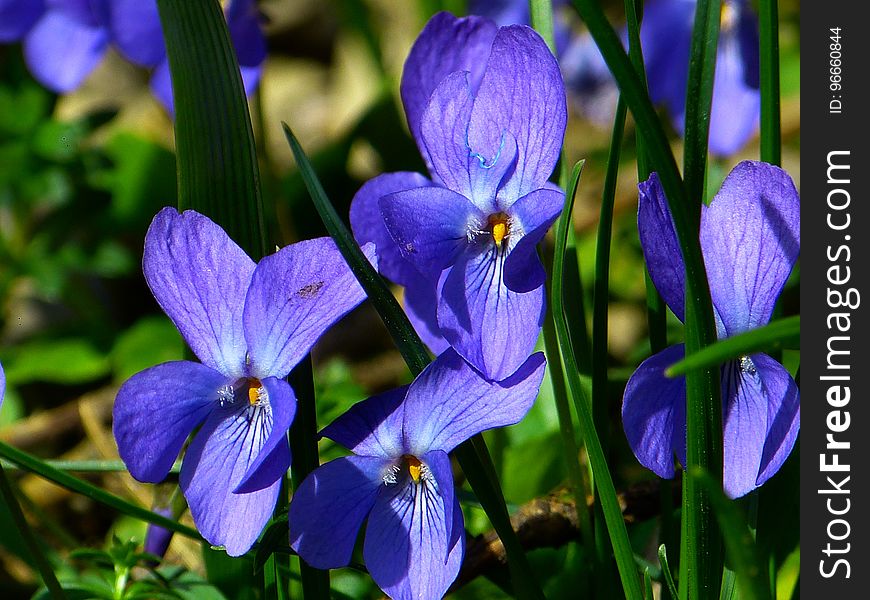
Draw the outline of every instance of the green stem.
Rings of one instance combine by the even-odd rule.
[[[115,509],[122,513],[162,527],[198,541],[203,541],[198,532],[173,520],[133,504],[105,491],[100,488],[48,465],[44,461],[0,441],[0,457],[4,458],[37,475],[71,491],[81,494],[95,501]]]
[[[780,83],[778,29],[778,9],[777,0],[759,0],[760,62],[761,124],[760,137],[760,156],[762,161],[775,165],[781,165]]]
[[[563,215],[564,219],[560,221],[557,233],[551,293],[551,300],[559,346],[562,350],[568,384],[583,435],[595,483],[617,564],[625,595],[630,600],[643,598],[640,578],[637,574],[632,550],[614,486],[603,450],[596,431],[589,400],[583,387],[570,339],[565,313],[562,279],[568,228],[574,200],[573,195],[567,195]]]
[[[3,468],[0,465],[0,495],[18,529],[20,534],[32,557],[47,589],[53,598],[63,600],[66,596],[56,577],[53,569],[37,539],[33,531],[28,524],[9,481]]]
[[[551,0],[529,0],[530,18],[530,24],[541,36],[547,44],[551,52],[555,55],[556,51],[554,35],[553,14]]]

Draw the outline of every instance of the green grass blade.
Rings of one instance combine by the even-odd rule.
[[[179,208],[197,210],[213,219],[256,261],[266,253],[259,175],[254,139],[238,64],[219,3],[212,0],[157,0],[172,78],[176,117],[175,132],[178,173]]]
[[[353,238],[351,232],[340,218],[326,194],[309,160],[289,127],[283,124],[285,134],[312,200],[325,226],[388,329],[411,372],[418,375],[430,361],[429,353],[384,281],[367,260]],[[454,452],[468,480],[505,547],[515,592],[519,598],[544,598],[511,524],[505,501],[482,436],[478,434],[458,447]]]
[[[668,590],[671,595],[671,597],[675,599],[679,597],[677,588],[675,584],[670,566],[668,560],[666,546],[663,544],[658,547],[658,556],[664,579]]]
[[[705,188],[709,127],[721,8],[720,0],[698,0],[696,5],[686,95],[684,166],[683,171],[688,202],[685,207],[688,219],[697,231]],[[685,533],[681,547],[681,567],[687,576],[679,582],[688,599],[712,597],[720,591],[722,570],[721,541],[711,509],[709,493],[690,478],[685,482],[682,514],[685,521]],[[687,469],[699,468],[711,473],[722,474],[722,423],[719,370],[708,368],[689,372],[686,378],[687,400]],[[691,355],[717,340],[711,310],[702,303],[693,300],[692,296],[703,295],[709,298],[709,290],[703,273],[699,272],[695,281],[687,281],[686,311],[686,354]],[[681,237],[680,244],[684,249],[688,240]]]
[[[723,533],[724,542],[736,577],[740,600],[769,600],[771,596],[767,578],[767,561],[761,558],[752,533],[736,502],[728,499],[722,491],[721,484],[705,472],[695,469],[688,472],[689,478],[693,478],[709,493],[716,518]]]
[[[794,348],[799,347],[800,337],[800,315],[777,320],[762,327],[718,341],[702,350],[683,359],[666,370],[666,376],[673,377],[683,375],[694,369],[716,367],[727,361],[758,352],[780,351],[784,348]]]
[[[596,244],[595,267],[595,277],[593,291],[592,349],[591,353],[592,369],[592,399],[593,413],[604,449],[609,445],[608,439],[609,417],[607,392],[608,322],[610,259],[614,206],[619,169],[619,164],[626,117],[626,106],[620,97],[617,104],[606,167]]]
[[[700,215],[700,203],[704,195],[710,118],[721,9],[720,0],[698,0],[696,4],[686,95],[685,129],[684,138],[684,180],[692,214],[696,212]]]
[[[0,456],[43,478],[69,490],[80,494],[129,516],[151,523],[198,541],[203,540],[198,532],[191,528],[146,509],[131,503],[100,488],[48,465],[43,461],[27,453],[0,441]]]
[[[589,401],[581,381],[565,317],[562,279],[568,231],[574,200],[573,195],[567,195],[563,215],[570,217],[560,220],[557,232],[553,274],[551,285],[551,299],[557,335],[562,354],[569,387],[580,424],[606,524],[626,598],[630,600],[640,600],[643,596],[640,578],[636,570],[633,553],[607,462],[596,431]]]
[[[297,410],[290,432],[290,442],[292,453],[292,472],[293,490],[298,489],[305,477],[320,465],[318,450],[315,392],[312,361],[309,354],[292,372],[289,379],[297,398]],[[329,599],[330,579],[328,570],[315,569],[300,559],[300,572],[304,597],[312,600]],[[289,568],[289,557],[285,556],[280,558],[273,554],[275,561],[273,568],[278,571],[279,563],[283,560]]]
[[[396,345],[412,372],[416,375],[431,361],[429,355],[398,303],[385,282],[369,263],[346,226],[337,213],[328,198],[309,160],[289,126],[283,122],[284,133],[293,153],[306,186],[330,236],[334,239],[341,253],[383,320]]]
[[[30,527],[22,511],[11,485],[8,480],[4,469],[0,465],[0,497],[6,506],[21,535],[43,581],[52,598],[62,600],[66,597],[62,588],[55,575],[53,568],[45,554],[33,531]]]
[[[760,139],[760,157],[762,161],[777,165],[781,165],[780,82],[778,28],[778,7],[777,0],[759,0],[760,65],[761,120]]]

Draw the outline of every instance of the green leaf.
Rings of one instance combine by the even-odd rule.
[[[178,200],[180,209],[193,209],[212,218],[256,261],[266,253],[259,174],[252,128],[238,64],[219,3],[212,0],[157,0],[171,73],[176,115],[175,134],[178,171]]]
[[[184,358],[184,343],[173,323],[163,316],[150,316],[141,319],[119,336],[110,354],[115,381],[123,381],[134,374],[154,365]]]
[[[225,551],[212,548],[205,542],[202,546],[207,580],[228,598],[235,600],[256,600],[261,586],[254,574],[253,561],[250,554],[234,558],[227,555]]]
[[[574,201],[574,194],[567,194],[563,214],[557,230],[551,293],[551,300],[557,335],[570,391],[583,435],[592,472],[626,598],[630,600],[640,600],[643,596],[640,579],[636,571],[634,557],[610,472],[596,429],[588,396],[581,381],[569,334],[564,308],[562,277],[568,233]]]
[[[785,348],[798,348],[800,341],[800,315],[780,319],[766,325],[719,341],[689,356],[669,367],[666,371],[667,377],[676,377],[685,374],[691,370],[702,368],[717,367],[729,360],[759,352],[768,352],[781,350]]]
[[[700,469],[691,469],[688,476],[694,478],[707,492],[711,500],[713,511],[721,529],[731,565],[737,577],[737,583],[741,600],[769,600],[770,594],[767,579],[767,561],[761,557],[750,529],[736,502],[727,498],[723,492],[720,483]]]
[[[18,347],[15,352],[5,364],[7,380],[16,385],[33,381],[39,381],[71,385],[93,381],[105,376],[109,371],[110,364],[106,355],[95,348],[89,340],[82,338],[71,338],[67,339],[38,341],[31,342]]]

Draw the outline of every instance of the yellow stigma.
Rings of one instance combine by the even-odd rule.
[[[402,458],[405,464],[407,465],[409,473],[414,483],[420,483],[423,466],[419,459],[411,455],[406,454]]]
[[[502,212],[491,214],[488,218],[488,225],[491,227],[492,237],[497,247],[500,247],[502,242],[509,234],[508,216]]]
[[[253,406],[259,402],[261,397],[260,395],[260,391],[262,384],[258,379],[254,378],[249,378],[248,383],[248,396],[249,404]]]
[[[729,30],[736,24],[737,18],[737,11],[732,4],[724,0],[721,5],[720,14],[720,28],[723,30]]]

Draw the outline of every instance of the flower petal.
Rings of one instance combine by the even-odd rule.
[[[242,310],[255,265],[239,246],[235,244],[219,226],[203,215],[190,210],[180,214],[173,208],[167,207],[160,211],[152,222],[146,235],[143,262],[144,275],[157,301],[179,330],[192,350],[202,362],[229,377],[239,377],[245,374],[246,345],[242,320]]]
[[[0,366],[0,407],[1,409],[5,393],[5,387],[6,383],[5,374],[1,363]]]
[[[558,159],[564,136],[567,117],[566,98],[560,70],[557,62],[540,36],[528,26],[513,25],[499,29],[494,41],[484,76],[477,94],[468,128],[468,143],[472,151],[486,158],[495,157],[504,143],[504,132],[511,134],[517,143],[517,163],[512,177],[503,186],[499,194],[500,203],[504,209],[515,200],[544,186]]]
[[[511,235],[518,229],[519,240],[510,251],[504,263],[504,283],[511,290],[518,292],[526,292],[542,286],[545,280],[545,272],[536,251],[536,247],[560,214],[564,205],[565,194],[561,190],[541,189],[532,192],[521,198],[510,208],[509,213],[512,218]]]
[[[130,61],[141,66],[150,67],[156,66],[166,55],[159,15],[156,2],[144,2],[140,0],[114,0],[109,4],[110,14],[110,27],[113,43],[117,45],[121,53]]]
[[[44,0],[32,0],[25,2],[18,0],[0,0],[0,43],[18,42],[30,29],[43,13],[45,9]]]
[[[794,443],[799,427],[799,399],[796,386],[787,371],[769,356],[760,354],[728,363],[722,367],[722,394],[725,402],[724,417],[724,490],[730,498],[740,497],[753,490],[775,473],[787,457]]]
[[[226,15],[228,28],[239,63],[242,67],[259,67],[266,58],[267,51],[265,38],[260,27],[260,14],[256,2],[252,0],[231,0],[227,8]]]
[[[420,132],[421,148],[435,180],[451,190],[468,198],[482,211],[489,213],[498,211],[494,201],[500,184],[513,174],[517,163],[517,145],[512,133],[503,130],[498,133],[498,144],[492,148],[487,148],[488,154],[480,154],[469,143],[469,123],[474,103],[467,72],[454,72],[446,77],[433,92],[422,118]]]
[[[665,104],[672,116],[675,128],[682,132],[684,124],[685,106],[691,38],[696,4],[695,0],[659,0],[645,3],[640,35],[651,99],[657,104]]]
[[[347,411],[337,418],[320,432],[321,437],[326,437],[342,445],[359,455],[389,459],[399,456],[404,452],[402,441],[402,427],[404,416],[404,400],[409,386],[402,386],[368,398],[355,404]]]
[[[446,497],[454,496],[451,489],[449,495],[442,482],[431,477],[415,485],[408,477],[396,484],[382,487],[369,516],[363,550],[366,565],[376,584],[390,597],[399,600],[442,597],[458,575],[464,553],[464,535],[451,536],[451,532],[463,530],[461,511],[455,498],[451,506],[445,504]]]
[[[158,100],[170,116],[174,119],[174,109],[172,85],[168,59],[164,58],[157,66],[152,73],[150,84],[150,88],[152,93]]]
[[[655,286],[667,305],[682,322],[684,318],[685,268],[670,209],[657,173],[652,173],[648,180],[639,184],[638,227],[640,241],[648,271]]]
[[[249,550],[272,515],[281,485],[280,477],[270,486],[251,493],[234,493],[268,439],[272,428],[272,415],[268,407],[249,405],[245,400],[213,411],[188,448],[181,470],[180,485],[187,500],[196,526],[210,544],[224,546],[229,556],[240,556]],[[270,458],[278,463],[275,467],[275,471],[289,468],[289,450],[284,454],[276,450]]]
[[[40,83],[55,92],[62,93],[71,91],[79,86],[103,57],[109,41],[108,31],[99,23],[96,16],[82,2],[76,2],[69,6],[54,6],[48,9],[27,35],[24,41],[24,52],[26,61],[31,72]]]
[[[410,322],[423,341],[434,355],[438,355],[450,346],[441,334],[437,319],[437,308],[438,304],[437,289],[437,281],[430,281],[418,274],[415,280],[411,281],[406,284],[404,295],[404,307]]]
[[[702,214],[700,236],[713,302],[728,334],[732,335],[765,324],[769,321],[776,301],[798,257],[800,244],[800,199],[791,178],[780,168],[765,163],[744,161],[734,168],[709,206]]]
[[[718,156],[730,156],[742,148],[757,129],[760,118],[760,91],[757,80],[755,86],[747,85],[747,64],[742,45],[736,30],[722,32],[720,38],[717,53],[710,122],[709,143],[710,152]],[[754,69],[758,70],[758,36],[756,28],[754,58]]]
[[[529,357],[512,376],[500,382],[486,381],[452,349],[448,349],[426,368],[411,384],[405,400],[404,425],[405,451],[417,457],[431,450],[450,451],[458,445],[481,431],[517,423],[524,417],[536,399],[545,369],[544,354],[537,353]]]
[[[272,420],[271,427],[268,437],[239,484],[233,491],[237,494],[257,491],[271,485],[285,474],[291,459],[287,439],[287,435],[295,415],[296,405],[295,395],[290,385],[284,380],[269,376],[261,382],[267,394]]]
[[[442,275],[439,303],[437,311],[438,323],[443,336],[459,354],[490,379],[499,380],[511,375],[526,360],[533,350],[543,322],[545,306],[543,286],[524,293],[513,292],[503,282],[504,253],[499,251],[492,245],[490,249],[471,256],[464,254],[457,263]]]
[[[664,374],[665,369],[682,359],[685,347],[681,344],[669,347],[644,361],[630,378],[625,388],[622,410],[623,425],[630,447],[640,463],[663,478],[672,478],[674,474],[674,454],[684,465],[686,460],[686,423],[685,406],[686,400],[685,377],[667,378]]]
[[[420,276],[414,267],[403,257],[385,226],[379,203],[380,198],[391,193],[433,185],[428,179],[417,173],[403,172],[382,174],[366,182],[359,190],[353,198],[350,209],[350,220],[354,236],[360,246],[370,241],[376,245],[379,272],[392,281],[401,285],[408,285],[408,281],[416,281]]]
[[[261,378],[271,376],[283,378],[307,353],[328,328],[364,300],[366,295],[332,240],[324,237],[292,244],[261,260],[254,273],[244,306],[244,323],[252,375]]]
[[[459,19],[448,13],[442,11],[431,18],[415,42],[405,63],[400,89],[410,131],[416,140],[421,140],[420,127],[423,115],[432,93],[443,79],[452,72],[468,70],[471,93],[475,93],[480,84],[492,42],[497,30],[496,25],[487,19],[473,16]],[[421,146],[421,151],[428,163],[425,149]]]
[[[322,569],[337,568],[349,564],[359,529],[372,508],[380,488],[384,486],[383,475],[389,464],[385,459],[360,456],[349,456],[336,459],[325,464],[310,473],[295,492],[289,508],[290,546],[311,566]]]
[[[382,197],[379,202],[385,225],[403,257],[413,264],[422,274],[429,275],[436,281],[443,269],[455,262],[460,253],[468,247],[471,232],[480,230],[485,226],[486,216],[465,197],[448,189],[439,187],[425,187],[393,193]]]
[[[788,457],[795,443],[800,427],[800,393],[794,380],[782,365],[766,354],[756,354],[751,357],[767,395],[768,403],[768,430],[756,485],[760,486],[776,473]]]
[[[165,478],[190,434],[218,404],[218,390],[227,383],[225,376],[208,366],[188,361],[179,361],[161,364],[138,373],[126,381],[118,391],[113,410],[113,431],[120,455],[133,477],[140,481],[155,483]]]

